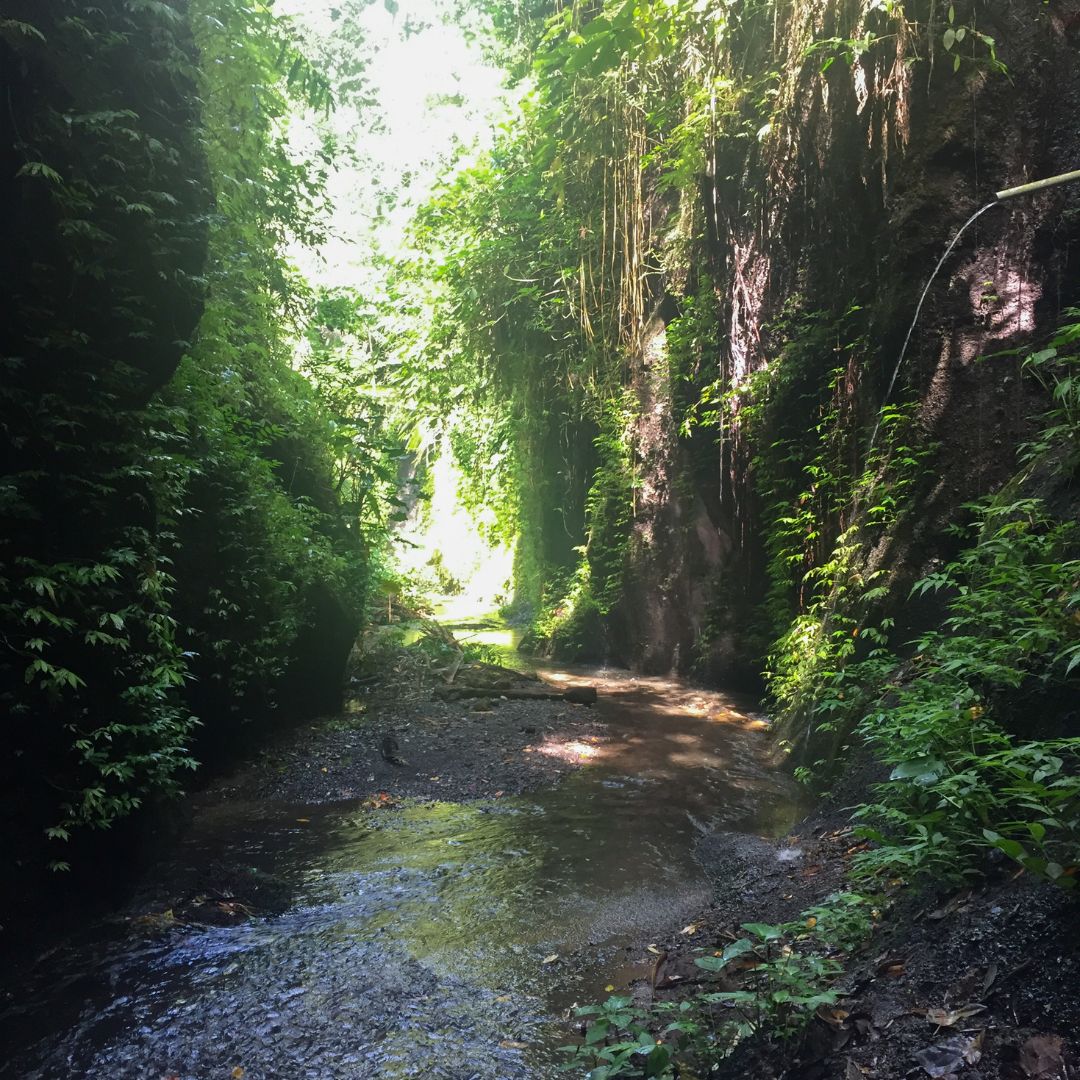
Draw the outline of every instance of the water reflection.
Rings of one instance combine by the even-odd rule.
[[[224,1077],[240,1067],[248,1080],[265,1078],[516,1077],[551,1076],[546,1048],[557,1038],[549,1019],[572,1002],[601,996],[603,985],[640,975],[643,944],[688,922],[708,899],[707,883],[691,852],[696,832],[711,825],[767,833],[782,831],[796,812],[789,785],[764,767],[754,718],[727,698],[662,679],[635,679],[622,672],[562,672],[563,679],[599,682],[604,737],[539,744],[533,752],[566,754],[583,765],[556,789],[527,797],[462,804],[435,802],[368,811],[355,804],[310,807],[238,803],[204,810],[172,861],[178,865],[242,864],[286,881],[294,897],[285,913],[225,928],[180,927],[148,936],[104,926],[86,944],[55,954],[20,989],[21,1013],[7,1016],[6,1034],[17,1049],[0,1075],[22,1079]],[[36,1012],[34,1039],[23,1021]]]

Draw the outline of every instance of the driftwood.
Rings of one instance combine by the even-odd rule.
[[[438,695],[447,700],[454,700],[466,698],[480,698],[503,697],[513,700],[563,700],[571,703],[591,705],[597,701],[597,689],[593,686],[585,686],[573,687],[563,690],[553,687],[539,687],[494,689],[490,687],[480,687],[459,685],[451,688],[440,688]]]
[[[464,652],[460,652],[454,662],[450,671],[445,680],[448,685],[452,685],[461,667],[464,660]]]

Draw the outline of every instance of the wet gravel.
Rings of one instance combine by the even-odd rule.
[[[119,994],[98,1005],[89,1002],[61,1041],[50,1037],[0,1066],[0,1075],[21,1080],[54,1080],[65,1077],[93,1080],[205,1080],[242,1075],[249,1080],[359,1080],[363,1078],[438,1077],[453,1080],[513,1080],[541,1075],[524,1062],[520,1047],[536,1039],[543,1026],[543,1010],[538,1002],[489,990],[452,976],[438,976],[387,940],[367,941],[340,934],[309,910],[301,909],[290,916],[237,928],[184,931],[182,940],[133,950],[129,943],[98,971]]]
[[[213,785],[200,800],[269,799],[308,804],[363,798],[381,790],[394,796],[459,801],[549,788],[583,765],[586,759],[558,748],[577,743],[594,744],[607,739],[607,728],[591,707],[554,700],[525,701],[504,699],[496,692],[482,700],[441,701],[433,695],[434,686],[428,685],[409,691],[383,691],[353,698],[342,716],[325,719],[280,739],[238,773]],[[387,761],[382,750],[385,739],[393,738],[402,766]]]

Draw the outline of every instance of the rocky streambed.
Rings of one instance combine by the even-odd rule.
[[[126,910],[81,930],[9,975],[0,1032],[6,1051],[0,1076],[30,1080],[80,1078],[165,1080],[438,1077],[471,1080],[554,1076],[569,1006],[654,980],[658,945],[708,904],[713,889],[694,847],[713,830],[766,837],[784,832],[797,816],[798,797],[790,781],[766,762],[765,724],[737,700],[668,679],[636,678],[623,671],[544,671],[548,687],[596,686],[596,707],[555,700],[503,700],[495,686],[487,699],[447,700],[422,680],[402,679],[355,699],[349,712],[286,736],[238,771],[190,800],[187,832],[153,869]]]

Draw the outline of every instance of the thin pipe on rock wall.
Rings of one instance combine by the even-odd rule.
[[[1080,170],[1066,173],[1025,184],[1002,190],[995,193],[995,199],[999,202],[1015,197],[1033,193],[1063,184],[1080,180]]]

